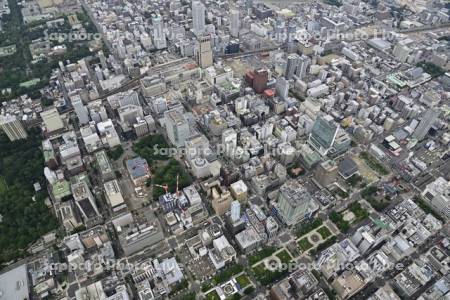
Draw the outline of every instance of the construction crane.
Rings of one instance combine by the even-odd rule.
[[[177,174],[176,181],[176,196],[179,197],[179,174]]]
[[[164,189],[166,194],[170,193],[168,191],[169,188],[167,184],[163,185],[155,184],[153,185]]]

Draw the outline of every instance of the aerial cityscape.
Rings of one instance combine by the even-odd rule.
[[[64,299],[69,300],[112,300],[195,299],[218,300],[258,299],[287,300],[404,300],[450,300],[450,0],[141,0],[0,0],[0,300]]]

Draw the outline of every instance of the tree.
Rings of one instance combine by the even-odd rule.
[[[45,188],[45,180],[43,174],[43,165],[44,167],[43,155],[40,149],[41,143],[39,130],[30,130],[28,138],[26,139],[10,142],[4,133],[0,134],[0,179],[6,184],[7,188],[0,189],[0,215],[2,215],[2,222],[0,222],[0,264],[22,256],[27,253],[25,250],[28,245],[36,240],[42,235],[56,228],[58,224],[56,219],[50,212],[45,204],[45,200],[48,196],[45,189],[35,195],[32,183],[38,182]]]

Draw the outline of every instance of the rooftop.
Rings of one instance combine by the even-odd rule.
[[[140,157],[137,157],[126,161],[126,165],[129,173],[132,178],[135,179],[148,175],[149,175],[149,168],[146,160]]]

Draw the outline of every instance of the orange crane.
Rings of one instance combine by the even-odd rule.
[[[177,174],[176,181],[176,196],[179,197],[179,174]]]
[[[164,185],[154,184],[156,186],[164,189],[166,194],[168,194],[168,190],[169,188],[167,184]]]

